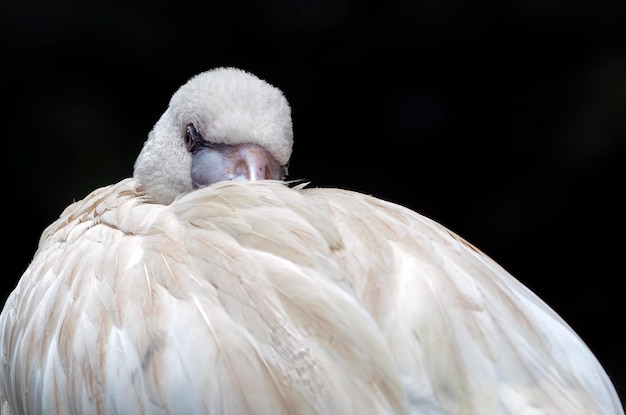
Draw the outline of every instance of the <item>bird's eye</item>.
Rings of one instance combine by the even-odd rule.
[[[194,137],[196,133],[195,126],[194,128],[193,124],[189,124],[186,128],[186,130],[184,136],[184,143],[188,151],[192,151],[192,150],[194,146]]]

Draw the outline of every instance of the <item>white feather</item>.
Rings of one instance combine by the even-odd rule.
[[[145,160],[159,154],[158,140],[179,139],[170,130],[160,139],[156,128],[137,163],[136,177],[98,190],[67,208],[42,234],[38,250],[0,314],[0,396],[2,414],[585,414],[624,414],[623,408],[606,372],[582,340],[553,310],[486,255],[443,226],[404,207],[361,194],[337,189],[292,187],[280,182],[222,182],[199,190],[178,186],[187,165],[170,166],[177,174],[141,174]],[[246,82],[228,84],[257,91],[255,77],[228,71],[224,72]],[[162,198],[164,189],[178,189],[170,204],[156,203],[153,190]],[[207,111],[227,118],[229,112]],[[178,116],[174,106],[167,117]]]

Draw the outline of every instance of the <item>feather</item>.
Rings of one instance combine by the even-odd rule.
[[[214,116],[220,131],[236,131],[235,141],[284,134],[272,147],[284,161],[290,155],[291,123],[288,104],[277,90],[242,71],[221,70],[196,77],[178,93],[148,139],[136,164],[135,177],[101,188],[67,207],[43,232],[35,255],[0,313],[0,400],[2,414],[429,414],[625,414],[619,398],[604,369],[583,341],[551,308],[479,249],[438,223],[404,207],[370,196],[345,190],[313,188],[306,183],[273,181],[218,182],[196,190],[189,179],[191,160],[179,133],[190,119],[210,138],[213,130],[202,123]],[[245,130],[231,120],[229,110],[237,113],[235,120],[246,119]],[[232,92],[239,97],[236,106],[223,103]],[[215,102],[201,98],[217,87]],[[168,156],[162,170],[152,171]],[[277,118],[286,125],[269,125]],[[227,75],[223,85],[217,75]]]
[[[340,190],[292,188],[276,182],[220,183],[185,195],[169,206],[144,204],[136,181],[130,179],[100,191],[100,204],[79,201],[69,210],[81,213],[69,221],[63,217],[49,227],[37,255],[2,312],[2,392],[16,413],[132,413],[404,413],[428,410],[444,413],[516,413],[535,410],[544,413],[621,413],[618,399],[599,363],[576,334],[540,300],[484,254],[442,226],[407,209],[371,197]],[[126,212],[115,225],[111,206]],[[132,198],[117,196],[136,192]]]

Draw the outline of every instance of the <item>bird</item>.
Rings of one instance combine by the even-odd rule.
[[[150,132],[136,160],[132,177],[97,189],[69,206],[43,232],[35,254],[0,313],[0,401],[2,414],[564,414],[625,414],[609,376],[588,346],[553,309],[485,253],[443,225],[407,207],[353,190],[320,187],[287,176],[294,139],[290,105],[281,90],[244,69],[218,66],[189,78],[172,96],[167,107]]]

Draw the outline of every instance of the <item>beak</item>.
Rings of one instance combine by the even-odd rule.
[[[191,172],[194,188],[204,187],[220,181],[227,181],[282,180],[285,171],[269,152],[262,147],[254,144],[228,145],[223,144],[202,147],[192,154],[192,167]]]
[[[270,154],[262,147],[256,145],[246,144],[237,146],[236,145],[237,153],[229,159],[231,165],[227,167],[232,180],[252,181],[256,180],[281,179],[281,177],[277,177],[275,173],[279,173],[280,169],[275,169],[276,162]]]

